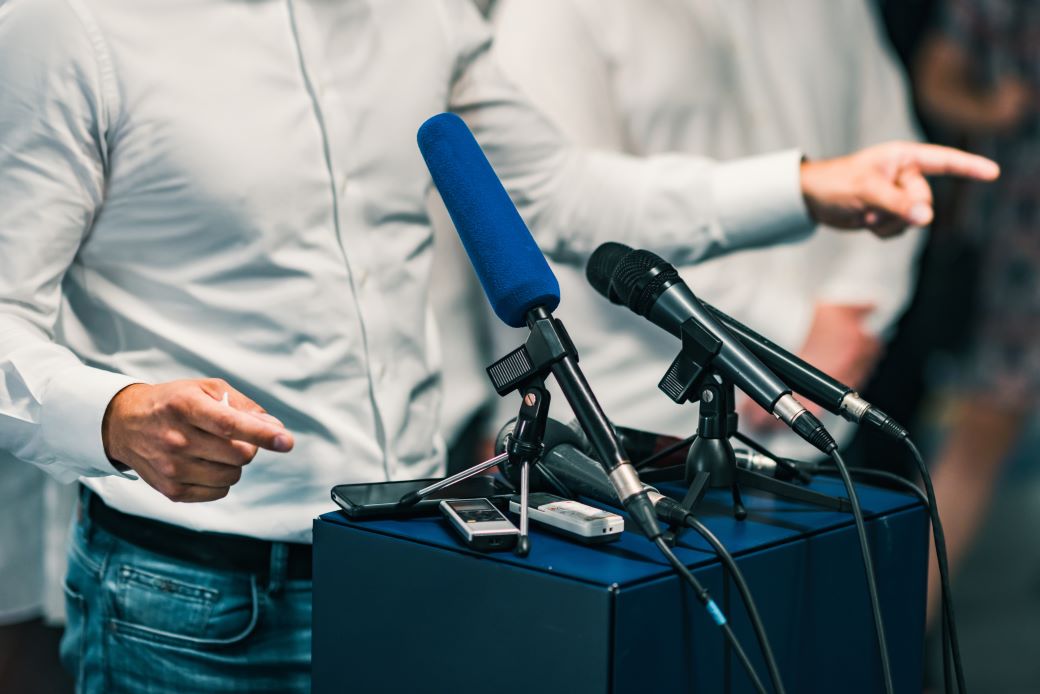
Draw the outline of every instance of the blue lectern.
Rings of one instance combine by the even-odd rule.
[[[521,559],[509,553],[481,554],[466,550],[441,517],[353,522],[337,511],[314,521],[313,694],[464,691],[641,694],[645,692],[751,692],[751,684],[699,603],[647,540],[628,531],[617,543],[589,548],[533,527],[531,555]],[[730,516],[728,490],[715,490],[699,506],[699,516],[737,558],[757,602],[788,693],[881,692],[879,664],[861,560],[851,516],[760,495],[745,494],[749,518],[739,523]],[[873,550],[897,693],[921,691],[929,519],[915,497],[867,486],[858,486]],[[710,547],[691,531],[685,535],[676,553],[716,597],[767,686],[769,677],[740,599]],[[811,486],[828,494],[843,495],[840,481],[820,479]]]

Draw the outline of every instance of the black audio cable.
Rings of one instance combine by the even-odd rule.
[[[695,576],[676,556],[663,537],[659,535],[653,540],[657,546],[672,566],[692,588],[697,599],[705,608],[714,621],[719,627],[741,663],[758,694],[767,694],[763,684],[753,667],[748,657],[721,610],[704,587]]]
[[[958,691],[962,694],[967,692],[962,664],[949,577],[948,560],[944,533],[938,511],[938,507],[930,474],[921,453],[909,437],[904,435],[901,438],[915,460],[926,491],[941,585],[944,675],[947,691],[950,691],[951,678],[949,669],[951,656]]]
[[[732,555],[711,531],[692,514],[687,514],[685,524],[702,536],[713,548],[725,567],[734,583],[744,603],[747,614],[760,645],[760,649],[766,662],[774,691],[778,694],[785,694],[778,667],[761,618],[751,594],[750,589],[742,573]]]
[[[967,692],[952,599],[946,543],[930,473],[919,450],[910,438],[908,431],[886,415],[883,420],[874,423],[881,431],[902,442],[911,454],[916,464],[926,492],[926,503],[930,516],[932,532],[940,578],[941,589],[943,669],[945,689],[948,693],[953,691],[951,686],[955,678],[957,690],[962,694]],[[951,677],[951,666],[954,672]]]
[[[885,634],[875,573],[861,506],[849,471],[837,447],[833,446],[829,453],[843,481],[849,500],[859,541],[877,640],[886,694],[894,694],[894,690]]]
[[[850,504],[860,547],[875,630],[886,694],[893,694],[894,689],[885,633],[881,611],[876,576],[861,507],[850,473],[834,441],[831,438],[827,445],[828,453],[842,479]],[[767,455],[769,451],[755,444],[755,448]],[[778,460],[777,456],[769,456]]]
[[[927,494],[912,482],[897,474],[872,468],[854,467],[848,467],[849,473],[854,477],[863,477],[888,482],[891,486],[900,488],[916,496],[924,506],[928,505]],[[826,467],[821,467],[813,474],[821,474],[829,476],[839,476],[838,470]]]
[[[953,602],[949,579],[947,554],[944,535],[934,499],[934,490],[924,491],[911,481],[899,475],[885,471],[870,468],[850,467],[848,472],[855,477],[862,477],[885,481],[894,486],[913,493],[929,511],[940,575],[941,588],[942,630],[941,638],[943,653],[944,691],[950,694],[955,691],[966,692],[961,658],[954,616]],[[907,442],[908,449],[912,452],[919,468],[925,464],[919,452],[908,438],[899,437]],[[841,474],[835,469],[822,467],[815,470],[816,474],[833,475]],[[921,475],[927,488],[931,486],[930,476],[925,468]],[[953,687],[955,679],[957,687]]]
[[[735,583],[740,594],[760,647],[762,654],[767,666],[774,691],[778,694],[784,694],[784,689],[775,657],[764,626],[748,585],[734,558],[717,537],[692,513],[684,508],[680,503],[669,497],[664,496],[655,502],[655,509],[662,520],[671,524],[689,527],[701,535],[712,547]]]

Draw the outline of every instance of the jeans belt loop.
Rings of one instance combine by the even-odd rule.
[[[269,593],[274,594],[279,593],[288,577],[289,546],[285,543],[279,542],[274,542],[271,546],[269,575],[268,576],[268,589]]]

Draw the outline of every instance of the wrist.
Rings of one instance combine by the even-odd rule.
[[[147,386],[141,383],[135,383],[127,386],[118,391],[110,400],[103,415],[101,428],[103,449],[108,459],[117,470],[124,472],[131,468],[121,461],[121,453],[119,445],[119,425],[122,418],[123,406],[128,398],[132,396],[133,392]]]
[[[803,156],[800,166],[800,187],[803,199],[807,212],[814,223],[820,223],[820,204],[817,192],[818,182],[819,162],[814,162]]]

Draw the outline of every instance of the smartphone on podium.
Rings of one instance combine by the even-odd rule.
[[[350,519],[384,518],[430,515],[436,515],[440,501],[445,499],[474,498],[488,498],[492,503],[505,507],[514,491],[498,478],[490,475],[481,475],[467,479],[430,495],[413,506],[400,507],[397,503],[403,496],[437,482],[440,478],[375,483],[338,485],[331,490],[332,499]]]

